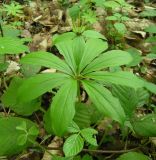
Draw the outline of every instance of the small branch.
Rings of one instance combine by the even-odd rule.
[[[108,153],[113,154],[111,153],[117,154],[129,152],[134,151],[141,148],[142,147],[136,147],[136,148],[125,150],[99,150],[85,149],[81,150],[84,152],[91,152],[105,154],[110,154]],[[62,150],[62,148],[50,147],[46,147],[46,149],[51,150]]]

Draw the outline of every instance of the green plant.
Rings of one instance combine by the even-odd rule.
[[[0,140],[0,146],[4,146],[0,148],[0,156],[4,156],[5,155],[9,156],[13,154],[19,153],[29,146],[33,143],[28,140],[28,136],[33,142],[35,140],[38,134],[38,130],[36,124],[32,122],[29,120],[23,118],[15,117],[1,117],[0,120],[0,133],[1,131]],[[24,128],[22,128],[23,124],[27,127],[28,133],[25,130],[25,134],[23,131]],[[9,144],[11,144],[15,147],[13,147]],[[21,138],[24,137],[25,135],[25,138]]]
[[[141,160],[150,160],[152,159],[147,156],[141,153],[133,152],[128,152],[130,153],[126,153],[117,158],[117,160],[130,160],[134,159]]]
[[[11,4],[7,5],[8,4],[3,4],[2,12],[6,12],[7,16],[20,17],[21,17],[22,14],[23,16],[23,11],[22,10],[23,8],[19,3],[15,2],[11,2]]]
[[[156,48],[154,44],[156,41],[156,36],[154,35],[156,32],[156,28],[153,24],[153,26],[148,26],[150,27],[145,28],[145,31],[149,33],[150,35],[146,40],[146,42],[153,44],[151,48],[151,53],[149,53],[146,57],[146,58],[155,59],[156,57]]]
[[[75,6],[75,4],[70,8],[69,9],[69,13],[72,19],[73,25],[73,30],[78,30],[79,33],[83,32],[86,28],[90,28],[92,24],[96,22],[97,20],[96,14],[93,6],[94,0],[80,0]]]
[[[124,46],[125,42],[124,37],[127,31],[126,24],[125,26],[124,22],[129,20],[128,13],[127,11],[131,9],[132,6],[128,4],[125,0],[119,0],[111,1],[107,0],[109,1],[105,1],[103,6],[106,10],[107,11],[107,15],[105,19],[106,21],[106,36],[109,41],[110,41],[113,46],[113,48],[125,48]]]
[[[58,88],[59,90],[54,97],[51,105],[44,117],[46,130],[51,134],[62,136],[68,133],[68,129],[74,117],[75,113],[75,102],[77,101],[81,102],[81,94],[80,90],[85,90],[89,96],[91,100],[95,105],[96,109],[104,116],[105,115],[110,117],[114,120],[119,122],[123,126],[125,122],[126,118],[125,113],[123,108],[120,104],[118,99],[113,96],[106,86],[110,86],[111,84],[122,85],[130,87],[137,89],[138,88],[146,87],[145,82],[137,77],[132,73],[125,71],[111,72],[102,70],[109,67],[125,65],[131,62],[132,58],[130,54],[124,51],[118,50],[114,50],[103,53],[107,48],[107,42],[99,39],[89,39],[85,41],[81,37],[78,42],[76,39],[58,43],[56,44],[58,51],[59,49],[60,54],[64,56],[65,60],[66,61],[62,60],[50,53],[41,51],[33,53],[27,55],[21,59],[21,63],[28,64],[43,66],[50,68],[54,68],[59,71],[56,73],[46,73],[37,75],[24,80],[22,82],[20,85],[14,86],[14,92],[9,93],[11,89],[9,88],[6,92],[2,97],[2,102],[7,104],[9,99],[14,99],[16,103],[21,104],[27,103],[34,100],[46,92],[54,88]],[[70,139],[72,139],[71,144],[68,138],[64,147],[65,149],[68,141],[68,145],[72,145],[74,141],[79,149],[78,151],[69,153],[70,147],[69,150],[64,149],[65,155],[69,155],[72,156],[79,152],[82,148],[83,144],[82,138],[77,135],[82,134],[82,131],[77,131],[77,133],[74,133]],[[77,144],[80,138],[82,143]],[[26,108],[22,106],[23,112]],[[34,108],[30,109],[32,114]],[[10,107],[13,106],[9,102]],[[31,87],[33,90],[30,91]]]

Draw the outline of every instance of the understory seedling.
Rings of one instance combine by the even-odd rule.
[[[23,10],[22,12],[23,7],[18,3],[16,2],[12,2],[9,4],[3,4],[3,9],[2,7],[1,11],[6,13],[8,15],[6,16],[20,17],[21,17],[22,14],[23,16]]]
[[[110,117],[114,120],[119,122],[123,126],[126,119],[125,112],[118,99],[113,96],[107,87],[113,84],[126,86],[131,87],[135,89],[144,87],[144,81],[140,79],[131,72],[124,71],[110,72],[105,69],[115,66],[121,66],[130,63],[132,59],[131,55],[127,52],[119,50],[113,50],[104,52],[108,47],[107,42],[100,39],[89,39],[85,40],[81,37],[78,37],[75,39],[57,43],[56,46],[58,50],[65,60],[60,59],[54,55],[50,53],[41,51],[37,52],[31,53],[27,55],[21,59],[21,63],[37,65],[55,69],[58,71],[55,73],[46,73],[38,74],[34,76],[23,81],[21,85],[17,89],[17,102],[25,103],[33,100],[44,94],[46,92],[52,89],[57,87],[59,90],[53,98],[51,105],[44,117],[45,121],[45,128],[47,129],[48,133],[53,134],[58,136],[62,136],[68,133],[68,128],[73,120],[75,113],[75,105],[76,101],[81,101],[81,94],[80,90],[85,90],[89,96],[90,99],[95,106],[98,111],[102,114]],[[76,153],[72,152],[68,153],[72,147],[67,150],[65,148],[65,155],[72,156],[79,152],[82,148],[81,146]],[[79,140],[81,138],[77,135],[73,135],[76,144]],[[79,144],[82,146],[83,141]],[[31,87],[32,89],[30,93]]]

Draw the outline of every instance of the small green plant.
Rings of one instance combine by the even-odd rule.
[[[106,32],[106,36],[108,40],[109,40],[112,45],[112,48],[125,48],[124,45],[125,44],[124,37],[127,31],[126,24],[125,26],[124,22],[129,20],[128,13],[127,15],[127,10],[130,10],[132,6],[128,4],[125,0],[121,0],[109,1],[109,0],[104,2],[103,8],[105,8],[107,12],[107,15],[105,19],[106,21],[106,28],[105,26]]]
[[[145,82],[130,72],[124,71],[110,72],[106,70],[108,67],[119,66],[124,65],[130,63],[132,59],[131,55],[127,52],[119,50],[114,50],[103,53],[108,47],[107,42],[99,39],[89,39],[85,41],[82,37],[77,42],[77,38],[75,39],[57,43],[56,46],[60,53],[60,54],[64,56],[65,60],[62,60],[50,53],[41,51],[29,54],[22,58],[21,61],[22,64],[30,64],[48,67],[49,68],[54,68],[59,71],[56,73],[49,73],[39,74],[22,81],[20,85],[14,86],[14,89],[9,88],[7,92],[2,96],[2,102],[11,105],[11,104],[8,100],[14,99],[16,103],[21,104],[25,104],[29,102],[34,100],[48,91],[54,88],[58,88],[59,90],[54,97],[51,106],[45,114],[44,118],[45,122],[45,127],[48,133],[53,134],[59,136],[63,136],[67,133],[69,133],[68,129],[72,122],[75,114],[75,105],[76,101],[81,103],[81,90],[85,90],[98,111],[104,116],[105,115],[110,117],[114,120],[119,122],[123,126],[126,120],[125,112],[123,108],[120,104],[118,99],[113,96],[106,86],[110,86],[111,84],[122,85],[130,87],[137,89],[138,88],[146,87]],[[67,139],[64,145],[64,149],[65,155],[69,156],[73,156],[82,150],[84,141],[83,141],[82,137],[91,143],[83,134],[83,130],[76,130],[72,136]],[[90,134],[91,138],[96,132],[93,133],[89,132],[85,134]],[[11,92],[10,90],[16,90],[16,93]],[[23,107],[22,110],[26,110]],[[72,146],[74,142],[75,146]],[[30,91],[31,87],[33,90]],[[73,149],[76,147],[77,150]]]
[[[69,9],[69,13],[72,19],[73,25],[73,30],[79,30],[76,32],[80,32],[80,33],[84,31],[85,29],[90,28],[91,28],[91,25],[97,21],[97,19],[95,11],[93,5],[94,0],[80,0],[75,6],[75,4]]]
[[[9,4],[3,4],[2,12],[4,12],[8,15],[7,16],[11,17],[9,16],[17,17],[21,17],[22,14],[23,16],[23,11],[22,10],[23,8],[19,3],[15,2],[11,2],[11,4],[7,5]]]

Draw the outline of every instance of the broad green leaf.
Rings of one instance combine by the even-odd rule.
[[[152,159],[147,156],[141,153],[133,152],[127,152],[129,153],[125,153],[118,157],[117,160],[150,160]]]
[[[27,140],[27,138],[26,134],[22,134],[18,137],[17,142],[17,144],[21,146],[25,144],[26,144]]]
[[[138,102],[137,92],[132,88],[127,87],[118,85],[113,85],[112,88],[112,94],[117,98],[118,98],[126,114],[129,118],[133,115],[133,113],[137,106]]]
[[[91,38],[102,39],[106,40],[105,36],[98,32],[94,30],[87,30],[83,32],[82,35],[87,38]]]
[[[114,16],[108,16],[107,15],[106,20],[114,21],[118,20],[118,17]]]
[[[73,121],[69,124],[68,128],[68,132],[71,133],[78,133],[80,130],[79,126]]]
[[[140,13],[140,16],[143,17],[155,17],[156,15],[156,9],[145,9],[144,11]]]
[[[156,26],[154,25],[152,25],[148,27],[144,30],[147,32],[152,33],[156,33]]]
[[[76,64],[78,66],[81,60],[81,58],[83,54],[85,46],[85,42],[83,37],[81,36],[77,37],[73,40],[73,47],[72,45],[73,49],[73,53]]]
[[[156,94],[156,85],[154,83],[146,82],[145,83],[145,88],[151,92],[155,94]]]
[[[39,134],[39,130],[34,126],[32,126],[28,131],[29,136],[30,135],[34,135],[32,136],[37,135]]]
[[[130,87],[128,87],[117,85],[112,85],[112,94],[119,99],[120,102],[126,114],[129,118],[133,115],[134,110],[138,107],[141,107],[148,102],[149,98],[149,94],[148,91],[143,88],[138,88],[140,89],[136,90]]]
[[[75,113],[75,104],[77,92],[77,81],[76,81],[72,79],[70,80],[64,84],[58,92],[53,99],[50,109],[50,115],[49,119],[51,119],[51,123],[49,127],[52,128],[54,134],[59,136],[63,136],[66,131],[67,131],[68,127],[72,121],[73,118]]]
[[[77,123],[80,128],[86,128],[90,126],[91,122],[91,118],[92,114],[89,110],[89,106],[88,106],[85,104],[81,103],[77,103],[75,107],[76,112],[74,117],[74,121]]]
[[[6,71],[9,65],[9,63],[7,62],[3,63],[0,63],[0,72],[2,72]]]
[[[80,131],[82,132],[80,132],[83,138],[89,143],[94,146],[97,146],[97,141],[95,135],[99,133],[94,129],[90,128],[86,128],[82,130]]]
[[[56,69],[63,72],[67,73],[71,73],[71,70],[67,64],[62,60],[57,57],[51,53],[43,51],[39,51],[37,52],[33,52],[29,54],[28,54],[24,57],[22,58],[20,62],[23,64],[28,64],[42,66]]]
[[[108,48],[108,45],[106,41],[103,41],[99,39],[89,39],[86,43],[85,47],[81,60],[79,67],[79,72],[81,72],[86,66],[87,65],[95,58],[99,55],[105,50]]]
[[[150,95],[148,91],[149,90],[147,90],[144,88],[139,88],[137,91],[138,102],[137,106],[140,107],[141,107],[145,104],[149,104],[148,103],[150,99]]]
[[[30,64],[22,64],[20,68],[21,70],[21,74],[22,72],[23,76],[27,78],[33,76],[39,72],[41,68],[41,66],[34,65]]]
[[[127,30],[125,24],[123,23],[118,23],[118,22],[114,24],[115,29],[116,29],[119,34],[124,35],[125,34]]]
[[[12,110],[18,114],[23,115],[30,115],[41,107],[39,106],[41,105],[39,100],[37,99],[24,103],[20,103],[17,99],[18,93],[17,95],[18,88],[19,90],[20,84],[21,86],[24,80],[17,77],[14,77],[11,82],[8,89],[6,91],[2,96],[1,99],[2,102],[5,107],[9,107]]]
[[[123,71],[114,72],[110,73],[112,72],[108,72],[98,71],[100,72],[95,72],[87,74],[86,77],[94,79],[98,81],[100,81],[104,83],[111,83],[115,84],[120,85],[131,87],[135,89],[144,87],[144,81],[140,79],[132,73],[131,72]]]
[[[111,8],[114,9],[121,6],[120,5],[120,4],[112,0],[104,2],[104,6],[107,8]]]
[[[59,43],[57,43],[56,46],[59,51],[60,54],[64,56],[66,62],[70,67],[74,74],[75,72],[76,74],[77,67],[74,56],[73,49],[73,40],[68,40],[70,41],[66,41]]]
[[[150,53],[149,55],[148,53],[146,57],[152,59],[156,59],[156,54],[154,53]]]
[[[2,26],[4,37],[8,37],[17,38],[19,35],[20,37],[21,31],[17,29],[16,29],[11,26],[7,25],[4,25]]]
[[[40,96],[48,91],[51,91],[51,89],[59,86],[63,84],[68,78],[68,76],[64,74],[60,73],[45,73],[43,74],[39,74],[30,78],[26,79],[21,85],[18,90],[18,101],[21,102],[27,102]]]
[[[27,46],[25,46],[21,40],[22,39],[7,37],[0,37],[0,54],[17,54],[25,52],[29,52],[29,50]]]
[[[125,120],[125,114],[123,109],[120,104],[118,99],[112,96],[111,92],[107,89],[103,87],[104,86],[98,84],[91,81],[82,81],[83,85],[89,96],[91,100],[95,105],[100,112],[107,116],[111,117],[112,119],[117,121],[123,124]]]
[[[60,35],[54,35],[53,39],[52,37],[53,43],[55,45],[58,43],[63,42],[74,39],[76,36],[77,35],[73,32],[67,32],[65,33],[64,33]]]
[[[156,42],[156,36],[151,36],[149,37],[145,40],[145,41],[149,43],[151,43]]]
[[[133,48],[130,48],[126,51],[129,52],[131,54],[132,58],[132,59],[131,63],[127,64],[128,67],[135,66],[139,64],[142,60],[144,58],[142,58],[140,53],[137,49]]]
[[[75,155],[82,151],[84,145],[84,141],[83,140],[79,134],[74,134],[72,135],[68,138],[66,140],[64,144],[63,149],[64,152],[66,157],[74,156]]]
[[[20,125],[22,121],[26,122],[27,127],[28,129],[35,125],[36,128],[36,125],[32,122],[26,119],[14,117],[8,117],[4,118],[0,118],[0,156],[5,156],[9,155],[10,156],[14,154],[20,153],[22,151],[31,144],[27,142],[27,143],[23,145],[19,145],[17,144],[18,138],[22,133],[23,135],[23,131],[19,130],[16,129],[16,127]],[[36,134],[35,136],[31,136],[31,139],[34,140],[36,139]]]
[[[75,20],[76,20],[80,12],[80,7],[78,5],[74,5],[70,8],[69,9],[69,13],[72,19]]]
[[[154,114],[150,114],[146,115],[142,117],[132,120],[132,124],[133,128],[137,135],[148,137],[155,137],[156,135],[156,115]]]
[[[105,52],[105,53],[101,55],[90,63],[85,69],[84,68],[83,74],[86,73],[99,70],[105,68],[110,67],[119,66],[123,65],[128,64],[132,61],[132,57],[128,52],[119,50],[113,50],[111,51]]]

